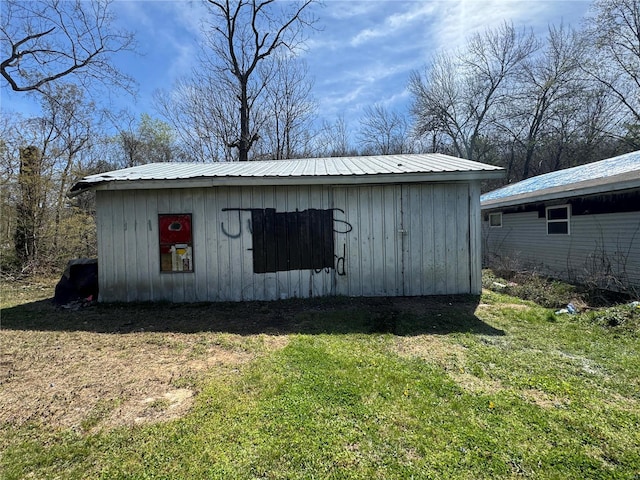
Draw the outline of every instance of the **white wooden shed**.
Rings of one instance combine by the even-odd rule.
[[[439,294],[481,293],[481,242],[480,181],[503,176],[500,168],[440,154],[418,154],[212,164],[165,163],[149,164],[86,177],[72,187],[71,196],[88,189],[96,189],[100,301],[162,301],[185,302],[261,300],[334,295],[359,296],[413,296]]]

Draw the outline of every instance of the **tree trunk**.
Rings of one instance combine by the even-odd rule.
[[[241,92],[240,99],[241,103],[240,110],[240,128],[241,126],[240,137],[238,146],[239,154],[239,161],[248,161],[248,154],[251,146],[250,135],[249,112],[249,105],[247,89],[247,79],[241,79]]]
[[[36,260],[37,248],[36,235],[38,220],[38,211],[40,207],[42,156],[40,150],[36,147],[31,146],[20,150],[20,170],[18,181],[21,199],[17,205],[17,218],[15,236],[15,245],[16,253],[23,267],[33,264]]]

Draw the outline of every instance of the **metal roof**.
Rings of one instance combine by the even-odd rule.
[[[307,184],[340,184],[462,180],[496,178],[503,176],[503,168],[440,154],[407,154],[358,157],[345,157],[249,162],[189,163],[153,163],[84,177],[71,188],[70,195],[76,195],[89,188],[110,189],[171,188],[197,187],[223,185],[282,185]]]
[[[607,159],[579,166],[548,173],[527,179],[489,192],[481,196],[481,204],[484,209],[503,207],[546,200],[572,197],[640,187],[640,150]]]

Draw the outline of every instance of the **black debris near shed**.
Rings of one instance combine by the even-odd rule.
[[[76,302],[92,302],[97,300],[99,291],[98,282],[98,259],[79,258],[69,261],[65,270],[60,280],[56,286],[53,300],[56,305],[63,306]]]

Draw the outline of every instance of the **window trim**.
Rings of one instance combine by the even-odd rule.
[[[557,205],[549,206],[545,208],[545,215],[547,235],[571,235],[571,204],[564,204],[562,205]],[[559,224],[562,223],[566,223],[567,227],[567,233],[553,233],[549,231],[550,224]],[[549,219],[549,210],[558,210],[560,209],[566,209],[566,218],[558,219]]]
[[[492,213],[489,213],[488,222],[490,228],[502,228],[503,224],[503,216],[502,212],[496,212]],[[499,224],[494,225],[492,222],[492,217],[497,216],[498,219],[499,217]]]

